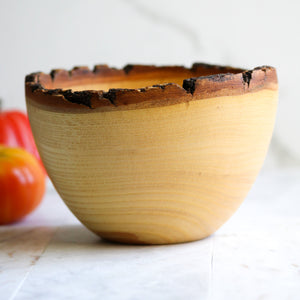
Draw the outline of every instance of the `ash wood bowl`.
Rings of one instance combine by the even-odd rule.
[[[217,230],[237,209],[249,191],[263,163],[272,134],[277,104],[277,79],[275,69],[267,66],[246,70],[195,63],[191,68],[130,65],[119,70],[102,65],[98,66],[92,71],[85,67],[75,68],[71,71],[53,70],[50,74],[34,73],[26,77],[26,98],[29,118],[38,149],[49,176],[61,197],[77,218],[88,228],[103,238],[113,241],[138,244],[165,244],[191,241],[205,238]]]

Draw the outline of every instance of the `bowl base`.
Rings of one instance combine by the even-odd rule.
[[[159,245],[178,244],[192,242],[196,241],[201,240],[211,235],[209,235],[197,238],[189,239],[176,240],[160,239],[149,239],[149,236],[147,239],[143,240],[136,235],[132,233],[120,232],[107,232],[103,233],[93,232],[95,233],[103,240],[112,243],[122,244],[133,245]]]

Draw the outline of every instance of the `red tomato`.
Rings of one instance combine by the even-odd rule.
[[[18,148],[11,148],[0,146],[0,224],[5,224],[17,221],[25,216],[35,209],[41,201],[45,191],[45,176],[44,172],[36,158],[25,150]]]
[[[11,147],[20,147],[26,150],[35,156],[39,160],[41,165],[43,166],[38,152],[35,143],[32,133],[29,121],[27,115],[22,112],[15,110],[0,112],[0,144],[2,144]]]

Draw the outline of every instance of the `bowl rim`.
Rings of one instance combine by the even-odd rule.
[[[195,63],[189,68],[177,66],[133,65],[127,65],[120,69],[110,67],[106,65],[96,65],[92,71],[87,66],[75,67],[69,71],[62,69],[54,69],[48,74],[41,72],[31,73],[25,77],[25,87],[26,97],[48,107],[74,108],[87,109],[101,108],[107,110],[142,108],[154,106],[162,106],[195,100],[226,96],[239,95],[247,93],[256,92],[263,89],[267,89],[278,90],[276,68],[269,66],[261,66],[250,70],[203,63]],[[99,78],[117,78],[129,80],[133,78],[141,78],[147,74],[158,72],[187,72],[192,75],[203,70],[207,73],[211,71],[215,74],[201,76],[189,77],[183,80],[182,85],[171,82],[133,89],[131,88],[112,88],[107,91],[101,90],[89,90],[73,91],[72,89],[50,88],[46,88],[45,85],[51,86],[57,84],[57,82],[76,81]]]

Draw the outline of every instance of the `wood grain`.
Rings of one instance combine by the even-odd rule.
[[[118,242],[144,244],[161,244],[191,241],[204,238],[216,231],[237,209],[249,191],[262,165],[270,140],[274,124],[277,102],[277,91],[275,86],[250,92],[217,96],[198,99],[196,94],[190,101],[169,105],[146,107],[142,109],[113,109],[106,111],[99,109],[66,110],[58,108],[53,110],[27,93],[27,104],[29,117],[37,146],[48,173],[57,190],[69,208],[81,222],[91,230],[104,238]]]

